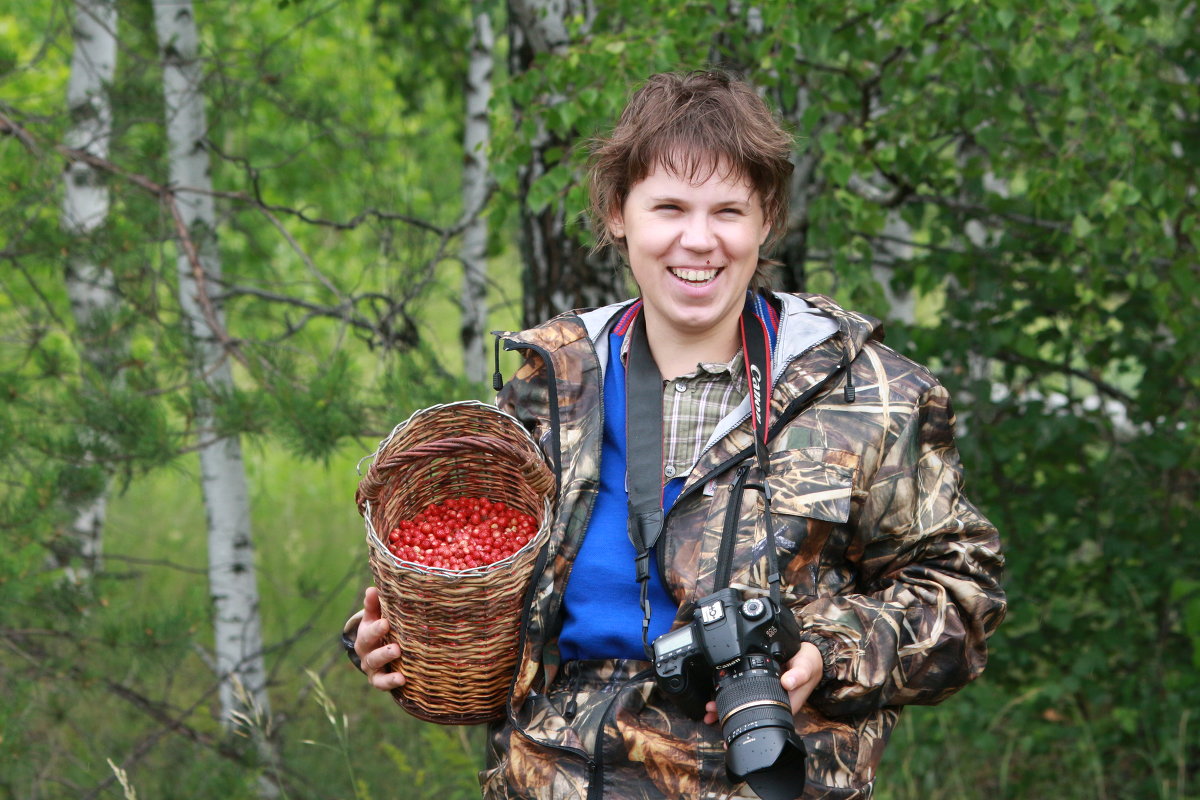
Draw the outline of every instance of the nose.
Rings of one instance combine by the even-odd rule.
[[[686,217],[680,239],[681,246],[688,250],[699,252],[706,252],[714,249],[717,243],[715,234],[707,214],[695,213]]]

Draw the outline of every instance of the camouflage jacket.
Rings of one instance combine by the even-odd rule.
[[[948,393],[927,370],[882,345],[876,323],[817,295],[778,295],[782,308],[771,399],[774,415],[841,365],[849,364],[854,390],[852,402],[840,374],[770,442],[772,507],[783,596],[807,634],[820,636],[827,674],[795,720],[809,752],[806,798],[869,797],[884,745],[905,703],[937,703],[980,674],[986,662],[986,641],[1005,614],[998,532],[964,496]],[[531,429],[560,478],[553,529],[528,598],[507,719],[493,731],[492,767],[481,774],[485,798],[564,798],[755,797],[746,787],[729,786],[718,767],[723,746],[718,728],[689,722],[653,686],[647,662],[613,663],[593,672],[608,679],[607,687],[583,686],[559,674],[556,639],[561,623],[563,593],[597,493],[602,436],[603,364],[595,346],[622,305],[585,313],[567,313],[529,331],[500,334],[507,349],[523,351],[524,364],[500,392],[497,403]],[[669,515],[658,548],[660,573],[682,609],[716,589],[715,568],[734,476],[750,452],[752,437],[748,415],[702,455]],[[756,493],[747,493],[736,529],[731,585],[750,592],[765,590],[764,530]],[[834,318],[836,334],[801,352],[789,352],[789,322],[809,304]],[[615,739],[641,770],[632,776],[607,775],[604,755]],[[681,609],[676,626],[691,622]]]

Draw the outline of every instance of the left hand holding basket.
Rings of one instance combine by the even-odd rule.
[[[390,691],[404,685],[405,681],[404,675],[398,672],[388,672],[383,669],[400,656],[399,644],[385,644],[384,637],[389,629],[388,623],[382,616],[378,592],[373,585],[365,590],[363,613],[355,641],[354,648],[361,661],[361,668],[366,675],[371,686],[382,691]]]

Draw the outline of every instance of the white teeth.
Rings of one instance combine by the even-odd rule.
[[[716,277],[719,269],[703,269],[671,268],[672,274],[679,278],[688,282],[697,283],[701,283],[709,281]]]

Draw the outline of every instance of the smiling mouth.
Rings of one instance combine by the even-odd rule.
[[[670,267],[669,270],[673,276],[690,285],[695,286],[702,286],[714,280],[720,272],[720,268],[692,269],[688,268]]]

